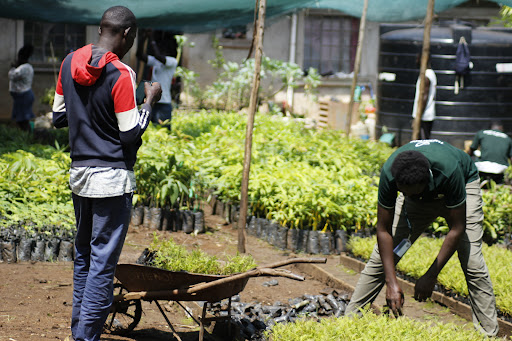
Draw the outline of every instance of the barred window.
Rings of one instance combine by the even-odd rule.
[[[36,63],[50,63],[55,62],[59,64],[67,54],[85,45],[86,26],[77,24],[50,23],[30,21],[24,21],[24,44],[31,43],[34,47],[34,52],[31,58],[31,62]]]
[[[305,18],[304,62],[305,71],[311,67],[317,68],[321,75],[330,75],[342,72],[347,74],[353,71],[355,55],[357,46],[359,23],[359,19],[347,16],[333,15],[321,15],[313,13],[308,13]]]

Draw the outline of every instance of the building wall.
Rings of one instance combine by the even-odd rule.
[[[1,105],[0,114],[0,122],[10,120],[11,115],[12,101],[9,91],[8,72],[11,66],[11,64],[15,62],[17,51],[17,37],[16,32],[17,28],[17,23],[15,20],[0,18],[0,27],[3,27],[0,31],[0,39],[3,47],[0,51],[0,101]]]
[[[12,99],[9,93],[9,87],[8,72],[11,66],[15,61],[17,56],[17,51],[24,45],[23,21],[10,19],[0,18],[0,27],[3,27],[0,31],[0,41],[4,48],[0,49],[0,102],[1,106],[0,113],[0,122],[9,122],[11,118]],[[34,65],[34,78],[32,87],[35,97],[35,101],[33,106],[33,110],[36,115],[45,113],[51,110],[51,106],[40,103],[40,99],[48,88],[54,86],[58,75],[60,65],[60,61],[53,65],[49,64],[42,66],[38,66]],[[86,26],[86,44],[98,42],[98,26]],[[123,59],[123,61],[133,67],[136,67],[136,44]]]
[[[222,39],[219,31],[197,34],[187,34],[188,41],[196,43],[194,47],[187,47],[184,52],[183,65],[199,74],[198,83],[203,87],[212,83],[217,77],[217,73],[207,61],[215,59],[215,52],[212,46],[213,37],[217,37],[223,48],[224,57],[226,61],[242,62],[247,57],[250,46],[250,39],[252,35],[252,30],[248,30],[246,39],[242,41],[238,40]],[[292,60],[300,66],[303,66],[304,54],[304,34],[305,12],[301,11],[297,14],[296,49],[295,56],[290,56],[292,24],[292,15],[285,16],[277,19],[270,19],[265,24],[264,44],[263,49],[265,55],[271,58],[286,61]],[[379,28],[378,23],[368,22],[365,31],[365,42],[362,52],[362,59],[358,84],[370,84],[375,89],[377,78],[377,66],[379,46]],[[318,90],[318,98],[327,99],[334,97],[343,102],[349,102],[352,78],[345,79],[326,78]],[[311,102],[311,98],[304,96],[299,88],[293,97],[294,111],[310,116],[316,114],[318,110],[318,103]],[[285,93],[281,93],[276,97],[276,101],[289,101]]]
[[[186,47],[183,52],[182,64],[200,75],[198,82],[202,85],[211,84],[217,77],[217,72],[207,62],[215,57],[215,52],[212,46],[212,38],[218,36],[220,43],[223,47],[224,57],[227,61],[241,62],[247,58],[252,36],[252,27],[249,27],[246,39],[240,40],[221,39],[221,30],[198,34],[186,34],[190,42],[194,42],[196,47]],[[293,60],[299,65],[303,65],[304,55],[304,33],[305,11],[299,11],[297,15],[296,51],[294,56],[290,56],[290,44],[292,15],[269,19],[265,22],[264,53],[268,57],[286,61]],[[23,44],[23,21],[0,18],[0,40],[4,48],[0,50],[0,102],[2,106],[0,113],[0,121],[9,120],[12,101],[8,91],[8,80],[7,73],[11,65],[15,60],[17,51]],[[377,84],[379,41],[379,24],[374,22],[367,22],[358,84],[365,85],[371,84],[375,92]],[[352,78],[340,79],[325,78],[318,91],[318,97],[322,100],[333,98],[348,103]],[[36,68],[33,87],[36,97],[36,101],[34,105],[34,112],[38,113],[50,110],[49,106],[39,103],[39,99],[46,89],[55,84],[55,73],[52,66],[48,65],[44,68]],[[483,21],[498,15],[499,8],[456,8],[437,15],[440,20],[455,17],[463,19],[479,18]],[[293,97],[294,111],[305,114],[314,115],[318,112],[318,105],[302,94],[299,88]],[[86,31],[86,43],[96,43],[98,38],[97,26],[87,26]],[[136,46],[134,46],[123,60],[137,71]],[[290,100],[283,92],[276,100]],[[60,65],[56,65],[57,72]]]
[[[187,46],[184,48],[183,61],[184,66],[198,73],[199,77],[198,81],[201,86],[205,86],[211,84],[217,77],[217,71],[207,62],[215,58],[215,51],[213,47],[213,39],[216,37],[223,48],[223,53],[225,60],[240,63],[244,61],[247,57],[250,49],[253,31],[251,27],[247,32],[245,39],[232,39],[222,38],[220,30],[205,33],[191,34],[186,34],[189,42],[194,42],[194,47]],[[263,50],[265,55],[273,59],[288,60],[289,56],[290,17],[288,16],[278,19],[270,20],[265,24],[264,43]]]

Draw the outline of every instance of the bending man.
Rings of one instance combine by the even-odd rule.
[[[469,149],[468,153],[471,157],[479,147],[481,155],[475,164],[479,172],[481,178],[488,180],[493,180],[497,183],[502,183],[504,178],[504,173],[509,165],[509,161],[512,156],[512,140],[508,135],[504,133],[503,124],[498,121],[493,121],[490,129],[482,130],[477,132]]]
[[[347,313],[352,313],[374,301],[381,289],[386,284],[386,302],[395,315],[401,315],[404,302],[404,294],[397,281],[395,266],[408,248],[430,225],[439,216],[443,216],[447,221],[450,229],[437,256],[428,270],[416,283],[414,299],[422,301],[430,297],[437,281],[437,276],[456,250],[466,279],[475,327],[484,334],[494,336],[498,331],[497,314],[495,304],[495,298],[488,270],[482,254],[483,219],[482,202],[478,172],[473,162],[465,152],[439,140],[417,140],[409,143],[396,150],[384,164],[379,183],[378,200],[377,244],[359,280],[347,309]]]

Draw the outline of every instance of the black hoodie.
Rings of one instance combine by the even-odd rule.
[[[142,142],[141,137],[148,125],[150,110],[149,105],[144,105],[144,109],[139,112],[135,100],[135,73],[131,68],[120,61],[117,55],[111,52],[90,44],[68,55],[62,63],[58,80],[53,107],[53,124],[58,128],[69,126],[69,135],[72,163],[72,167],[88,166],[93,167],[111,167],[132,170],[136,159],[136,153]]]

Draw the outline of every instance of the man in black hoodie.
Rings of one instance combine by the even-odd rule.
[[[135,98],[135,73],[131,68],[120,61],[133,45],[137,29],[135,16],[127,7],[115,6],[104,12],[99,29],[99,43],[85,46],[70,54],[62,61],[53,108],[53,121],[56,128],[69,127],[70,152],[71,156],[70,184],[76,216],[77,232],[75,243],[73,302],[71,328],[73,340],[94,341],[100,340],[100,336],[113,299],[113,280],[116,267],[128,228],[133,192],[135,188],[134,166],[137,151],[142,143],[141,137],[147,127],[153,106],[162,95],[159,83],[147,83],[145,88],[146,100],[139,111]]]

